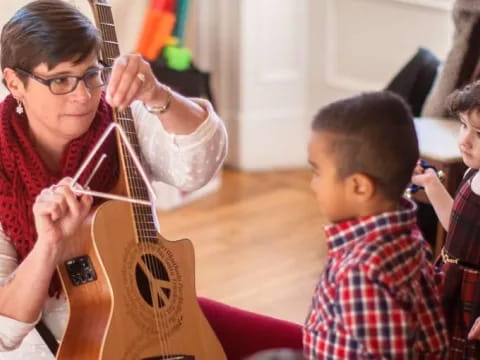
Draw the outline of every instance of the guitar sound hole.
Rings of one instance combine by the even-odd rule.
[[[166,305],[166,301],[170,298],[171,294],[170,283],[169,285],[170,279],[166,269],[162,262],[155,256],[151,254],[146,254],[141,257],[143,265],[139,264],[136,265],[136,276],[137,286],[140,293],[145,302],[146,302],[153,307],[153,299],[156,299],[156,307],[160,308]],[[151,293],[153,289],[154,294]]]

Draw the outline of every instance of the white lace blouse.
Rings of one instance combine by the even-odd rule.
[[[183,190],[189,191],[197,189],[208,182],[215,174],[221,166],[226,155],[227,143],[227,134],[223,124],[209,102],[201,99],[193,99],[208,112],[208,117],[193,133],[186,135],[174,135],[165,131],[159,119],[147,111],[140,102],[133,103],[132,108],[141,150],[149,167],[147,171],[151,176],[152,181],[162,181]],[[35,329],[35,323],[25,323],[0,315],[0,360],[35,359],[55,359],[52,355]],[[66,326],[68,312],[66,300],[62,295],[59,299],[51,298],[47,300],[42,313],[42,319],[56,337],[60,340]],[[15,270],[18,264],[15,249],[1,228],[0,223],[0,279],[5,278]]]

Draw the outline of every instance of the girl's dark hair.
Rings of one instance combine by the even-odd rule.
[[[411,178],[414,168],[419,157],[418,141],[411,112],[409,107],[402,98],[388,91],[382,91],[363,94],[335,102],[321,109],[315,117],[312,124],[313,131],[325,131],[333,134],[332,151],[335,157],[338,178],[343,179],[354,173],[362,173],[372,178],[384,196],[388,199],[398,201],[402,195]]]
[[[447,105],[447,109],[451,116],[456,117],[461,113],[468,113],[480,110],[480,81],[476,81],[472,83],[467,85],[460,89],[456,90],[448,96],[446,103]]]
[[[100,54],[102,42],[99,32],[88,18],[71,5],[61,0],[38,0],[30,3],[18,10],[4,26],[1,33],[1,68],[20,68],[26,71],[31,71],[41,63],[46,63],[50,70],[61,62],[70,61],[76,64],[80,63],[93,53]]]

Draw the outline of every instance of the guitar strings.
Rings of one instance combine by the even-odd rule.
[[[154,246],[149,242],[159,242],[155,231],[154,239],[146,228],[150,222],[147,214],[144,213],[145,205],[131,204],[134,218],[134,225],[141,251],[144,255],[143,259],[140,257],[137,261],[146,263],[147,269],[143,269],[146,273],[149,283],[152,305],[157,332],[161,348],[165,348],[165,355],[169,355],[169,343],[167,338],[168,320],[161,313],[167,313],[165,310],[168,305],[168,299],[162,299],[163,307],[160,301],[159,294],[163,291],[160,287],[159,282],[155,278],[163,273],[154,259],[155,258]],[[103,51],[106,56],[105,62],[110,66],[119,54],[118,44],[113,24],[113,17],[111,13],[111,7],[107,5],[97,7],[99,14],[100,26],[104,39],[104,46]],[[149,195],[145,188],[145,184],[139,182],[138,171],[132,162],[126,149],[122,142],[124,164],[130,195],[136,198],[149,199]],[[138,149],[138,142],[134,126],[131,112],[128,107],[125,111],[114,110],[117,116],[117,120],[122,126],[126,130],[127,136],[134,138],[136,141],[130,141],[132,144],[137,145],[137,155],[142,156]],[[151,218],[152,209],[148,209]],[[109,42],[105,41],[107,37]]]

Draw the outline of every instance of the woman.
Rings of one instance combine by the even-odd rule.
[[[17,11],[4,27],[1,36],[1,65],[5,84],[10,92],[0,106],[0,277],[4,279],[0,294],[0,351],[16,349],[41,317],[57,338],[61,337],[65,327],[67,315],[66,303],[57,281],[51,281],[54,271],[62,256],[64,240],[76,231],[89,212],[94,200],[89,196],[76,196],[70,188],[71,179],[85,157],[112,120],[112,108],[124,108],[131,105],[140,145],[152,179],[166,182],[185,190],[193,190],[205,184],[218,170],[225,158],[227,137],[224,126],[207,101],[188,99],[172,91],[156,80],[148,63],[136,54],[123,55],[115,60],[108,85],[104,77],[109,71],[99,61],[101,42],[97,31],[88,19],[71,6],[60,0],[33,1]],[[115,141],[111,140],[102,150],[109,155],[88,185],[94,190],[109,192],[117,181],[119,172]],[[26,340],[19,350],[23,358],[40,358],[37,339]],[[89,171],[79,183],[84,184]]]
[[[4,279],[0,291],[0,351],[15,349],[25,340],[19,349],[0,358],[38,358],[49,353],[44,343],[31,331],[40,317],[59,340],[65,329],[67,310],[65,299],[52,275],[62,256],[64,240],[76,231],[89,212],[93,199],[88,196],[77,197],[70,188],[70,180],[104,129],[112,122],[111,109],[131,106],[141,149],[152,179],[166,182],[185,190],[193,190],[205,184],[217,171],[225,157],[227,136],[223,125],[208,101],[186,99],[156,81],[148,64],[135,54],[122,56],[115,60],[108,85],[104,80],[105,70],[99,61],[100,40],[96,30],[87,18],[61,0],[45,0],[33,2],[20,9],[4,27],[1,36],[1,64],[5,83],[11,94],[0,105],[0,278]],[[222,344],[229,360],[241,359],[260,350],[278,347],[301,348],[301,329],[299,325],[243,311],[205,299],[200,299],[200,305]],[[88,185],[93,190],[109,192],[118,180],[118,169],[116,148],[113,140],[102,148],[109,155]],[[78,183],[85,184],[92,168],[88,168]]]

